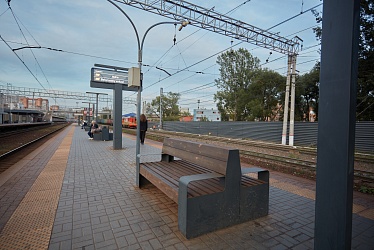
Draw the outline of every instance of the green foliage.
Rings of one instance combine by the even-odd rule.
[[[162,96],[162,114],[163,120],[179,120],[179,107],[177,104],[179,100],[181,94],[177,93],[168,92]],[[155,113],[160,112],[160,96],[157,96],[155,100],[154,98],[151,103],[147,108],[147,113]]]
[[[360,25],[359,48],[358,74],[357,91],[356,119],[360,121],[374,121],[374,46],[374,4],[373,0],[360,0]],[[314,30],[317,40],[321,41],[322,35],[322,27],[317,27],[312,29]],[[322,13],[315,13],[317,22],[319,24],[322,20],[320,17]]]
[[[217,57],[217,62],[220,66],[220,78],[215,80],[217,86],[219,90],[214,97],[214,101],[218,102],[217,106],[222,115],[222,120],[226,119],[228,115],[232,120],[239,121],[244,117],[242,117],[245,106],[246,99],[245,96],[252,79],[255,75],[255,71],[259,68],[259,59],[251,55],[246,49],[241,48],[236,51],[228,51]]]
[[[360,3],[361,8],[360,31],[359,56],[358,69],[358,80],[357,97],[356,116],[357,120],[374,121],[374,52],[374,4],[373,0],[361,0]]]
[[[213,98],[217,103],[217,107],[221,114],[221,121],[232,120],[237,121],[256,120],[264,120],[272,116],[277,104],[281,102],[281,97],[280,93],[285,85],[285,78],[273,71],[266,69],[259,69],[260,62],[258,58],[252,56],[246,49],[241,48],[236,51],[229,51],[222,54],[217,58],[217,62],[220,66],[220,78],[215,80],[218,91]]]
[[[256,72],[256,75],[249,89],[249,93],[251,101],[250,103],[248,112],[249,120],[258,119],[263,121],[268,120],[275,120],[277,115],[280,111],[277,105],[284,102],[284,98],[281,93],[283,93],[285,89],[286,78],[275,72],[271,70],[267,69],[261,69]]]
[[[209,119],[206,117],[201,117],[200,120],[202,122],[209,122]]]
[[[296,95],[295,120],[298,121],[308,121],[309,119],[308,115],[311,107],[316,114],[318,120],[318,114],[319,92],[319,81],[320,67],[318,62],[310,72],[303,75],[298,78],[295,84],[296,86]]]
[[[365,186],[361,186],[359,190],[360,192],[370,194],[374,194],[374,188],[367,187]]]

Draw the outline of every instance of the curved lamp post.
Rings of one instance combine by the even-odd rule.
[[[109,2],[117,8],[120,12],[126,16],[126,17],[130,22],[135,32],[136,38],[137,38],[138,48],[138,66],[140,70],[140,75],[141,73],[142,57],[143,47],[145,39],[146,36],[151,29],[159,25],[166,24],[175,24],[180,23],[182,27],[179,27],[179,31],[184,27],[188,25],[190,21],[170,22],[160,22],[153,25],[148,28],[145,32],[143,36],[141,42],[139,38],[138,32],[135,25],[129,16],[116,4],[111,0],[106,0]],[[141,79],[141,83],[139,89],[138,87],[137,96],[137,126],[136,147],[136,166],[137,170],[139,170],[140,158],[140,141],[139,137],[140,131],[140,123],[141,101],[142,81],[142,77]],[[137,175],[136,183],[139,187],[139,178]]]

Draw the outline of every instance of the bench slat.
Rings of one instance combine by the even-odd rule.
[[[223,161],[219,159],[211,158],[207,156],[203,155],[198,154],[200,153],[195,153],[183,150],[184,149],[173,148],[168,146],[164,146],[162,151],[164,154],[168,154],[196,164],[212,170],[218,173],[225,175],[226,173],[227,159]]]
[[[228,151],[234,149],[210,144],[205,144],[198,142],[187,141],[189,142],[187,144],[185,140],[183,140],[172,138],[165,138],[164,141],[164,146],[181,149],[182,150],[201,155],[204,155],[208,157],[217,159],[222,161],[226,161],[228,157]]]
[[[174,184],[168,180],[164,180],[159,174],[151,170],[153,169],[145,167],[142,163],[142,167],[140,169],[140,174],[143,176],[150,182],[170,198],[175,202],[178,203],[178,187]]]
[[[200,166],[181,160],[177,160],[169,163],[163,162],[150,162],[141,164],[140,173],[145,177],[153,184],[161,190],[174,201],[178,204],[178,195],[179,177],[210,172]],[[190,198],[224,191],[223,183],[220,182],[218,177],[214,179],[195,181],[189,185],[188,196]],[[241,183],[241,187],[246,187],[266,183],[260,180],[251,178],[247,176],[242,176]]]
[[[221,192],[225,189],[223,185],[219,183],[219,179],[210,179],[208,180],[202,181],[198,181],[194,182],[191,184],[191,188],[194,189],[202,190],[204,192],[200,195],[213,193],[217,192]],[[178,181],[180,177],[185,176],[199,174],[210,172],[200,166],[184,161],[185,160],[179,160],[181,161],[176,161],[177,164],[182,167],[181,170],[181,174],[178,179]],[[178,185],[179,187],[179,182]]]
[[[160,162],[146,163],[142,163],[141,167],[152,173],[153,175],[157,175],[161,179],[167,180],[170,185],[173,185],[173,190],[178,189],[179,183],[179,178],[183,176],[199,174],[208,172],[205,169],[205,171],[199,166],[189,164],[183,161],[177,161],[170,163]],[[219,181],[213,182],[205,182],[201,181],[199,182],[194,182],[190,186],[189,191],[190,197],[194,197],[213,193],[218,192],[222,192],[224,188],[220,184],[219,186]],[[143,171],[141,168],[141,172]]]

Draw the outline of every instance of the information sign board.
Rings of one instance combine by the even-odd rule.
[[[106,69],[96,68],[92,68],[91,71],[91,81],[105,83],[107,83],[128,84],[128,72],[126,71],[122,71]]]

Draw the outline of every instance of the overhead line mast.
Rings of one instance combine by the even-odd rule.
[[[285,38],[274,33],[256,27],[239,20],[235,19],[219,13],[211,9],[207,9],[203,7],[195,5],[185,1],[179,0],[175,1],[161,0],[156,0],[152,1],[148,0],[118,0],[118,2],[128,5],[153,13],[179,21],[188,21],[190,26],[191,25],[217,33],[239,40],[246,42],[284,54],[289,55],[297,55],[301,48],[301,39],[296,36],[291,39]]]
[[[168,0],[115,0],[118,2],[128,5],[185,23],[239,40],[249,43],[287,55],[289,68],[287,75],[285,101],[282,135],[282,144],[286,146],[287,138],[288,108],[290,100],[289,95],[291,89],[289,140],[289,145],[293,147],[294,139],[294,111],[295,89],[296,59],[298,53],[302,47],[302,39],[297,36],[291,39],[288,39],[271,32],[256,27],[239,20],[227,16],[214,11],[214,8],[210,9],[195,5],[183,0],[172,1]]]

